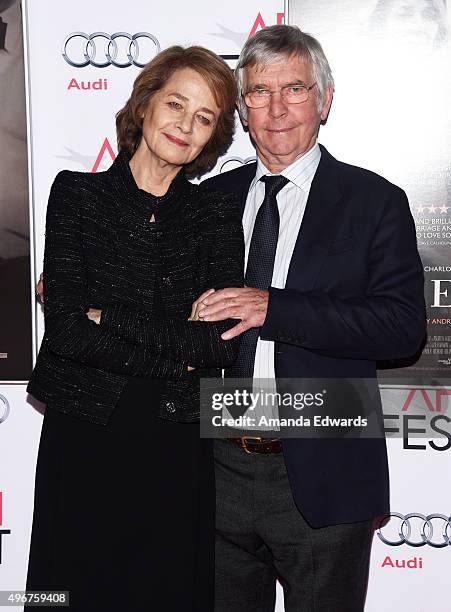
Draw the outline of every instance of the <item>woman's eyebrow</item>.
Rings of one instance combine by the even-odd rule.
[[[178,92],[170,92],[166,95],[170,96],[171,95],[176,97],[183,101],[188,102],[189,100],[190,99],[183,95]],[[198,110],[214,115],[215,115],[214,111],[206,107],[202,107]]]

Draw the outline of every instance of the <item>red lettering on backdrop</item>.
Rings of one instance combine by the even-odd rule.
[[[405,402],[402,408],[402,411],[407,411],[412,402],[413,399],[418,390],[420,392],[428,409],[431,413],[436,411],[431,400],[427,391],[423,389],[411,389],[409,392]]]
[[[98,169],[101,162],[106,152],[108,152],[113,162],[115,160],[116,156],[107,138],[105,138],[98,155],[92,168],[91,172],[95,173]]]
[[[266,27],[260,12],[259,12],[255,20],[249,35],[248,39],[253,36],[259,27],[262,28]]]
[[[76,79],[74,78],[72,78],[67,88],[68,90],[72,88],[80,89],[80,87]]]
[[[451,389],[438,389],[434,391],[428,391],[424,389],[411,389],[408,394],[402,408],[403,413],[408,410],[417,392],[419,391],[429,412],[441,412],[446,411],[447,406],[445,405],[442,411],[442,402],[444,398],[451,397]],[[435,403],[433,400],[433,395],[430,394],[435,394]]]
[[[249,34],[248,39],[252,37],[256,32],[259,28],[264,28],[267,26],[266,25],[260,12],[259,12],[255,20],[251,30]],[[284,22],[284,13],[277,13],[276,16],[276,21],[277,25],[283,24]]]
[[[451,396],[451,389],[439,389],[437,390],[436,391],[436,411],[438,412],[442,412],[442,398],[445,397]],[[446,410],[446,405],[445,407],[445,412]]]
[[[386,556],[381,565],[382,568],[388,566],[390,567],[404,569],[408,568],[413,569],[423,569],[423,559],[420,557],[414,557],[410,559],[397,559],[393,560],[390,556]]]

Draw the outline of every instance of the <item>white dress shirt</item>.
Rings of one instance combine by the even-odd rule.
[[[271,286],[284,289],[293,252],[301,225],[310,188],[320,160],[321,152],[317,142],[307,153],[279,173],[288,179],[289,183],[282,188],[276,196],[280,219],[279,234]],[[271,174],[259,158],[257,165],[256,174],[250,186],[243,216],[243,223],[245,242],[245,265],[247,268],[247,261],[256,215],[263,201],[265,193],[265,184],[260,180],[262,176]],[[262,388],[267,392],[275,392],[274,342],[258,338],[254,367],[254,392]],[[257,418],[263,415],[272,418],[277,417],[277,407],[268,406],[256,407],[252,416]]]

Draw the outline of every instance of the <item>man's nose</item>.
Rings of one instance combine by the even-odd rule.
[[[282,96],[280,91],[278,92],[272,92],[269,104],[268,112],[271,117],[275,118],[279,118],[283,116],[287,113],[288,109],[287,105]]]

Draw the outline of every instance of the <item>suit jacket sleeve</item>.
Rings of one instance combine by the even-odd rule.
[[[76,184],[72,180],[69,172],[63,170],[56,178],[52,187],[47,210],[44,264],[45,292],[44,312],[45,320],[45,331],[50,351],[86,365],[117,373],[135,376],[169,378],[177,380],[186,374],[186,367],[162,356],[160,353],[122,340],[106,329],[89,320],[85,314],[88,308],[86,291],[87,287],[87,273],[84,260],[83,227],[81,211],[80,194]]]
[[[177,319],[155,318],[152,314],[122,304],[108,305],[102,310],[101,325],[127,340],[146,345],[161,352],[176,361],[181,361],[193,367],[227,367],[236,360],[240,341],[239,337],[227,341],[221,340],[221,334],[235,325],[237,321],[231,319],[215,323]],[[210,227],[203,231],[202,242],[209,247],[206,264],[208,271],[208,285],[203,287],[202,291],[209,288],[242,287],[244,283],[243,273],[244,243],[241,221],[233,198],[221,198],[221,203],[212,216]]]
[[[319,291],[304,292],[291,289],[270,289],[268,313],[260,334],[263,339],[281,341],[333,357],[375,360],[395,359],[415,355],[425,335],[426,314],[424,300],[422,264],[417,251],[415,230],[406,195],[400,188],[393,187],[381,216],[368,249],[368,269],[366,294],[349,299],[344,299],[337,295]]]

